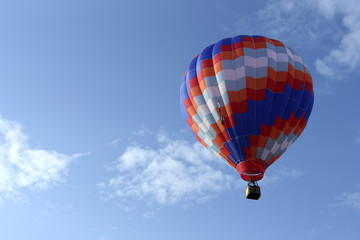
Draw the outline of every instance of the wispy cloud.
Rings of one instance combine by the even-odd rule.
[[[156,137],[160,147],[143,147],[135,144],[127,147],[121,156],[115,161],[114,166],[117,175],[99,185],[105,198],[117,197],[125,201],[131,199],[140,199],[150,204],[155,203],[162,205],[192,200],[202,200],[210,198],[215,193],[230,188],[230,182],[233,177],[220,171],[217,164],[224,164],[219,161],[200,144],[198,143],[193,144],[183,140],[174,139],[170,139],[167,135],[165,131],[160,131]]]
[[[349,207],[355,210],[360,212],[360,191],[356,191],[354,192],[348,192],[340,194],[336,199],[339,205]]]
[[[52,151],[31,148],[27,143],[27,136],[22,132],[22,128],[20,124],[16,122],[7,120],[0,116],[0,199],[11,198],[21,193],[22,189],[42,190],[47,188],[52,185],[63,181],[71,161],[79,157],[81,155],[68,155]]]
[[[168,134],[164,129],[160,129],[157,133],[157,141],[160,143],[168,143],[170,140],[171,142],[170,138]]]
[[[109,142],[103,145],[108,146],[115,146],[119,144],[122,140],[121,138],[116,138],[114,139]]]
[[[170,136],[166,130],[162,129],[152,136],[156,139],[156,147],[142,146],[139,142],[133,143],[127,147],[124,151],[107,169],[112,170],[114,175],[105,181],[98,184],[100,191],[102,200],[117,199],[124,210],[129,211],[136,209],[136,205],[146,203],[150,205],[155,203],[158,206],[179,203],[183,203],[187,204],[191,201],[201,202],[212,198],[219,192],[235,188],[246,188],[246,182],[242,181],[236,171],[234,170],[233,174],[227,174],[224,170],[229,167],[215,157],[205,148],[199,143],[193,143]],[[302,171],[298,169],[292,169],[280,166],[265,175],[260,184],[265,185],[281,182],[283,179],[296,178],[303,175]],[[143,217],[152,217],[153,214],[144,214]]]
[[[316,49],[318,56],[313,63],[306,64],[314,64],[316,71],[324,77],[323,82],[318,85],[317,93],[331,93],[334,81],[344,80],[352,72],[357,70],[360,66],[360,43],[358,40],[360,37],[360,6],[357,0],[350,0],[346,1],[336,0],[307,0],[303,1],[287,0],[269,0],[266,5],[257,12],[258,23],[260,27],[256,29],[269,37],[277,38],[285,42],[291,42],[295,49],[301,48]]]
[[[293,178],[295,179],[300,177],[304,174],[302,170],[298,169],[292,169],[287,167],[281,166],[272,166],[275,168],[271,170],[271,174],[269,170],[264,176],[263,180],[261,181],[262,185],[268,185],[283,181],[285,179]]]
[[[316,61],[316,67],[317,71],[327,77],[340,78],[346,72],[351,71],[360,66],[360,41],[359,43],[360,35],[360,6],[357,0],[349,0],[345,1],[337,0],[317,0],[320,12],[329,19],[336,20],[337,16],[341,16],[342,24],[347,30],[345,34],[342,37],[339,45],[331,50],[328,55]]]
[[[257,16],[260,22],[260,30],[270,37],[277,38],[297,43],[307,43],[318,37],[314,32],[320,23],[316,17],[315,10],[309,6],[311,6],[308,1],[280,0],[269,0],[266,5],[257,12]],[[313,18],[309,19],[309,14]]]
[[[136,136],[137,137],[143,137],[143,136],[152,134],[152,131],[151,131],[147,128],[145,126],[141,126],[141,128],[139,130],[135,131],[132,133],[132,137]]]
[[[324,238],[324,234],[328,235],[334,228],[331,224],[323,223],[316,226],[318,228],[314,228],[308,231],[307,230],[307,235],[308,235],[310,239],[315,239]]]
[[[155,215],[155,213],[153,212],[147,212],[143,214],[143,218],[149,219],[154,217]]]

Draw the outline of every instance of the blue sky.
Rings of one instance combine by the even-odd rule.
[[[360,149],[359,75],[360,59],[360,8],[356,0],[254,1],[98,1],[93,0],[63,1],[14,1],[2,0],[0,4],[0,213],[0,239],[12,240],[25,239],[89,239],[100,240],[123,239],[317,239],[357,239],[360,232],[358,225],[360,218]],[[280,40],[297,51],[312,72],[315,91],[315,104],[307,127],[302,135],[288,151],[267,170],[265,178],[260,182],[263,197],[258,201],[245,200],[246,183],[241,180],[238,173],[211,155],[196,142],[181,115],[179,107],[179,88],[182,77],[191,59],[207,46],[221,39],[241,34],[257,34]]]

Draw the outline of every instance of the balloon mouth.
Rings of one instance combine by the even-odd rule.
[[[258,181],[262,179],[264,174],[267,167],[265,161],[260,159],[256,159],[254,160],[246,160],[242,162],[239,163],[236,167],[236,169],[239,173],[242,179],[246,181]]]
[[[253,173],[244,172],[240,173],[243,175],[250,176],[257,176],[264,173],[261,172]]]

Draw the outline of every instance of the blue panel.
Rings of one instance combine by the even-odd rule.
[[[213,55],[212,56],[214,46],[216,45],[214,44],[212,45],[211,45],[204,49],[201,53],[199,57],[199,60],[202,61],[208,59],[212,59]]]
[[[181,100],[180,103],[180,107],[182,115],[183,116],[185,120],[187,120],[189,116],[187,112],[187,110],[185,106]]]
[[[180,98],[182,102],[189,97],[186,87],[186,82],[182,82],[180,88]]]
[[[252,35],[252,38],[265,38],[263,36],[259,35]]]
[[[292,90],[290,95],[290,99],[293,99],[296,100],[300,105],[300,101],[302,97],[303,93],[305,89],[305,86],[304,83],[301,90],[293,89]]]
[[[298,110],[295,115],[295,117],[299,118],[303,115],[307,108],[310,102],[313,97],[312,93],[308,92],[310,91],[305,90],[303,96]]]
[[[189,69],[191,70],[187,71],[186,80],[188,81],[193,78],[196,78],[197,77],[196,70],[194,69]]]
[[[247,100],[248,110],[248,111],[243,113],[244,124],[245,132],[246,135],[254,134],[255,124],[255,115],[256,101],[251,100]]]
[[[186,77],[186,90],[188,94],[190,90],[189,81],[190,77],[189,79],[189,72],[187,72]]]
[[[184,101],[188,98],[188,94],[186,90],[186,87],[185,76],[182,80],[180,88],[180,106],[182,114],[185,120],[187,120],[189,116],[187,112],[186,108],[184,104]]]
[[[290,96],[285,110],[281,117],[281,119],[286,120],[288,120],[291,114],[292,113],[296,113],[298,109],[303,95],[304,89],[304,85],[303,85],[301,90],[299,90],[292,88],[290,90]]]
[[[286,82],[285,87],[283,92],[289,99],[289,97],[291,94],[292,89],[290,85],[287,83]]]
[[[281,115],[281,119],[286,120],[288,120],[292,112],[295,112],[297,109],[299,104],[298,103],[296,100],[289,99],[288,102],[288,103],[284,112],[282,116]]]
[[[310,91],[305,90],[303,96],[303,101],[301,103],[300,107],[304,108],[306,110],[310,102],[313,97],[312,93],[308,92]]]
[[[214,56],[221,52],[221,46],[224,45],[231,45],[232,43],[232,38],[228,38],[224,39],[216,43],[214,46],[212,55]]]
[[[263,124],[265,125],[269,113],[268,108],[270,104],[270,103],[265,100],[267,99],[261,101],[257,101],[256,106],[256,115],[255,126],[255,130],[254,135],[260,135],[261,129],[261,125]]]
[[[196,64],[196,74],[197,76],[198,72],[199,74],[202,69],[202,65],[200,59],[201,58],[198,58]]]
[[[212,59],[212,52],[214,45],[211,45],[209,46],[202,51],[202,52],[199,56],[197,60],[196,69],[197,73],[198,73],[202,70],[202,66],[201,61],[209,59]]]
[[[268,120],[266,125],[271,126],[273,126],[276,118],[278,115],[280,118],[285,109],[287,101],[288,98],[282,93],[274,93],[273,98],[271,110]]]
[[[249,147],[250,145],[250,136],[242,136],[244,137],[239,137],[241,147],[244,148]],[[243,152],[243,149],[242,150]]]
[[[189,80],[193,78],[197,78],[196,69],[196,62],[198,58],[199,57],[195,57],[191,62],[187,70],[186,79],[186,86],[187,92],[190,92]]]
[[[237,158],[233,152],[231,151],[231,147],[229,143],[227,142],[225,143],[224,144],[229,151],[230,151],[230,155],[228,157],[236,164],[237,162]]]
[[[237,142],[236,139],[230,139],[227,143],[226,145],[231,153],[235,156],[235,159],[241,159],[242,157],[241,153],[238,151],[242,148],[239,147]]]
[[[233,114],[234,119],[236,123],[236,125],[231,129],[234,131],[227,131],[229,136],[232,138],[235,138],[239,136],[243,136],[246,135],[243,125],[244,125],[243,121],[242,116],[241,114]]]
[[[242,150],[243,144],[242,142],[244,142],[241,138],[245,137],[239,134],[239,129],[243,129],[241,126],[241,121],[237,121],[235,118],[236,123],[235,127],[231,128],[226,128],[226,132],[227,132],[230,138],[229,142],[231,148],[227,148],[230,150],[229,151],[233,152],[237,159],[242,159],[244,156],[244,154]]]
[[[198,57],[195,57],[191,62],[187,70],[187,72],[189,72],[194,69],[196,69],[196,65]]]
[[[308,108],[307,107],[306,112],[304,116],[304,117],[307,121],[311,113],[313,106],[314,102],[314,98],[312,95]]]
[[[233,44],[237,43],[238,42],[242,42],[243,41],[243,37],[252,37],[248,35],[240,35],[233,38]]]
[[[294,115],[295,115],[296,118],[301,118],[302,114],[303,115],[305,111],[305,109],[304,109],[300,107],[299,107],[297,111],[296,111]]]

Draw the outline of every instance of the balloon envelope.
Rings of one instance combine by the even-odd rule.
[[[196,57],[192,60],[182,80],[180,90],[180,105],[183,116],[198,140],[216,156],[238,171],[243,179],[247,181],[252,180],[256,181],[261,179],[266,169],[285,152],[300,135],[305,128],[313,106],[314,96],[311,74],[296,52],[279,41],[261,36],[248,36],[242,35],[231,38],[227,38],[207,47]]]

